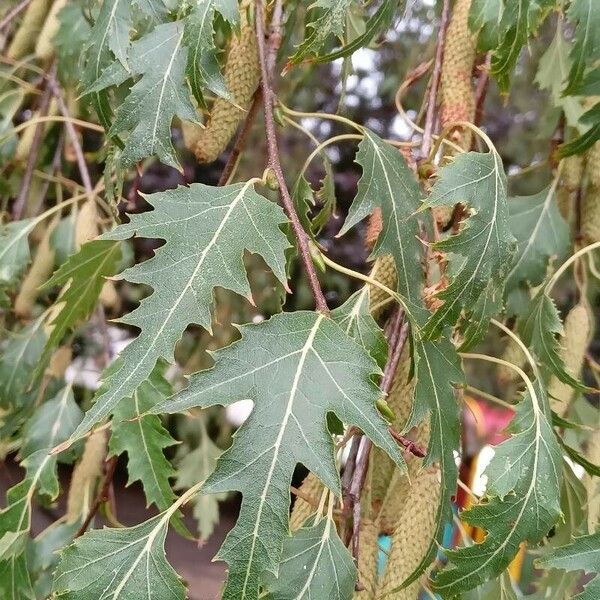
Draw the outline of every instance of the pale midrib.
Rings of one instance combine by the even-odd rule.
[[[148,342],[146,351],[143,356],[139,359],[135,368],[131,370],[129,374],[111,395],[111,403],[123,397],[119,395],[120,391],[132,380],[137,373],[140,367],[153,350],[157,341],[169,323],[172,316],[178,307],[188,290],[190,289],[210,250],[216,243],[229,218],[239,202],[244,196],[248,187],[253,184],[251,181],[244,185],[232,202],[215,233],[201,255],[197,265],[184,288],[179,296],[175,301],[165,317],[162,324],[153,339]]]
[[[247,562],[246,572],[241,597],[242,599],[246,597],[246,590],[252,569],[256,544],[261,521],[262,512],[264,507],[276,464],[278,459],[281,445],[292,411],[300,379],[308,353],[311,349],[317,332],[323,319],[323,315],[319,315],[314,325],[310,331],[308,338],[302,349],[290,391],[286,408],[278,435],[273,447],[274,450],[273,457],[261,496],[254,527],[252,535],[252,543]]]
[[[159,96],[159,99],[156,110],[156,114],[154,124],[152,131],[152,141],[151,148],[154,149],[157,137],[158,123],[161,111],[166,84],[170,76],[176,56],[183,37],[183,29],[179,36],[179,38],[173,52],[167,68],[164,74],[161,89]]]
[[[330,536],[331,524],[331,520],[327,517],[327,523],[322,537],[320,541],[319,549],[315,558],[310,572],[307,578],[307,580],[301,591],[299,593],[294,600],[301,600],[306,591],[308,590],[314,578],[317,567],[319,565],[319,561],[324,549],[326,544],[329,540]]]

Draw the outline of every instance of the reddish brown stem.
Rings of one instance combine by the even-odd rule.
[[[0,31],[6,27],[24,10],[25,10],[32,0],[23,0],[13,8],[6,13],[4,17],[0,21]]]
[[[279,187],[280,197],[285,211],[289,219],[298,244],[299,255],[304,267],[315,302],[316,309],[320,312],[325,313],[329,311],[312,259],[309,248],[309,239],[300,222],[284,177],[280,161],[274,117],[275,94],[272,81],[272,75],[275,65],[275,57],[281,41],[280,25],[281,11],[276,7],[273,14],[268,42],[268,52],[266,47],[263,22],[264,14],[264,8],[262,0],[256,0],[256,30],[261,71],[261,84],[269,165],[275,175]]]
[[[110,496],[110,488],[117,464],[117,457],[113,456],[105,462],[105,475],[102,487],[98,493],[91,508],[90,509],[85,520],[75,536],[76,537],[83,535],[86,531],[97,512],[101,504],[109,500]]]
[[[484,62],[479,67],[480,74],[477,83],[475,94],[475,107],[474,124],[479,127],[483,114],[483,108],[489,85],[489,73],[491,66],[491,53],[488,53],[485,58]]]
[[[438,43],[436,49],[435,59],[427,104],[427,110],[421,149],[421,154],[425,159],[429,155],[431,148],[433,132],[436,114],[437,95],[440,81],[444,50],[446,32],[449,20],[450,9],[449,0],[444,0],[441,17],[440,28],[438,35]]]
[[[225,185],[228,181],[235,167],[238,160],[246,145],[247,139],[252,127],[261,104],[262,91],[258,89],[255,94],[250,108],[246,116],[242,126],[237,136],[236,140],[217,184],[219,186]]]
[[[12,218],[16,221],[21,219],[29,193],[43,138],[45,123],[36,123],[35,129],[25,171],[23,177],[19,194],[12,208]],[[41,99],[38,110],[41,117],[46,116],[49,110],[52,93],[52,89],[50,82],[56,71],[56,62],[54,62],[49,71],[49,79]]]

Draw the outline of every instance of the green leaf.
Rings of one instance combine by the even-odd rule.
[[[134,393],[132,398],[127,398],[120,401],[113,413],[114,421],[109,442],[110,453],[117,456],[126,452],[128,456],[128,485],[141,480],[146,497],[147,505],[154,504],[161,510],[165,510],[174,502],[175,496],[168,479],[175,476],[175,471],[164,455],[163,450],[177,443],[163,426],[158,416],[144,414],[159,402],[164,400],[173,393],[171,385],[166,381],[158,368],[150,376],[148,380],[142,383]]]
[[[360,290],[356,292],[342,305],[331,312],[331,317],[344,331],[350,337],[365,349],[376,361],[380,368],[384,369],[387,358],[388,348],[386,339],[382,331],[372,316],[369,309],[369,286],[365,286]]]
[[[183,600],[186,596],[185,588],[177,574],[166,560],[164,546],[170,517],[174,511],[170,509],[135,527],[109,528],[89,531],[64,550],[54,576],[53,591],[61,600],[89,600],[93,598],[127,598],[133,600]]]
[[[58,60],[58,70],[61,81],[75,85],[79,84],[81,71],[80,66],[82,55],[82,49],[91,37],[91,27],[83,12],[82,7],[75,4],[68,4],[60,10],[58,17],[60,23],[58,31],[54,39],[54,44]]]
[[[600,532],[575,538],[573,543],[556,549],[548,556],[538,560],[538,564],[543,567],[550,567],[572,571],[582,571],[594,574],[593,578],[586,584],[583,592],[575,596],[572,600],[595,600],[600,597],[600,578],[598,574],[600,570]]]
[[[580,120],[581,123],[589,125],[589,129],[583,134],[577,137],[573,140],[560,146],[558,150],[558,157],[562,158],[576,154],[580,154],[593,146],[596,142],[600,140],[600,101],[589,110],[583,114]]]
[[[26,219],[24,220],[0,224],[0,301],[6,289],[12,288],[24,271],[29,263],[30,259],[30,252],[29,248],[28,237],[36,224],[36,220],[32,219]]]
[[[100,6],[100,11],[91,31],[85,50],[85,65],[82,75],[82,85],[85,89],[99,79],[103,72],[113,61],[113,55],[126,70],[127,68],[127,51],[129,44],[129,34],[131,27],[131,3],[126,0],[107,0]],[[112,115],[107,92],[99,90],[92,93],[92,103],[102,126],[108,131],[111,125]]]
[[[185,70],[187,62],[187,52],[183,44],[184,27],[182,21],[160,24],[133,45],[129,57],[128,65],[132,72],[141,76],[117,111],[114,122],[109,132],[112,137],[129,131],[124,148],[119,160],[122,168],[128,168],[146,157],[156,155],[164,163],[175,168],[181,168],[171,141],[171,125],[174,115],[191,122],[197,121],[196,112],[190,100],[187,86],[185,82]]]
[[[497,79],[500,89],[504,92],[508,91],[510,74],[516,65],[523,46],[527,43],[528,37],[535,32],[545,16],[545,8],[550,4],[554,4],[554,0],[507,0],[500,22],[500,43],[493,53],[491,65],[491,71]]]
[[[567,124],[573,127],[577,127],[580,118],[584,111],[579,99],[572,96],[565,96],[562,92],[572,64],[569,55],[570,46],[563,34],[564,20],[558,19],[556,33],[551,43],[540,59],[535,81],[541,89],[548,90],[550,94],[550,99],[555,106],[563,110]]]
[[[452,508],[451,499],[455,495],[458,473],[454,455],[460,448],[460,413],[453,385],[461,385],[465,380],[459,357],[452,343],[446,339],[433,342],[413,338],[414,366],[416,383],[411,414],[404,428],[404,433],[425,420],[429,415],[431,424],[430,440],[425,465],[440,464],[442,479],[441,492],[435,521],[436,525],[428,549],[419,564],[402,585],[407,585],[416,580],[430,564],[437,551],[447,523],[452,520]]]
[[[222,452],[212,441],[204,429],[199,446],[193,450],[181,454],[182,458],[177,463],[177,478],[174,488],[180,490],[188,489],[200,481],[205,481],[215,469],[218,459]],[[219,521],[219,501],[225,500],[227,493],[210,495],[202,494],[195,497],[193,501],[194,505],[193,514],[197,522],[201,540],[207,540],[212,534]]]
[[[357,194],[339,235],[343,235],[352,227],[378,208],[382,211],[382,231],[373,250],[372,257],[392,254],[399,275],[397,292],[404,298],[407,311],[413,321],[418,323],[423,321],[424,313],[421,297],[423,278],[421,263],[423,244],[418,238],[419,225],[414,213],[421,207],[419,186],[401,153],[370,131],[365,130],[365,136],[359,145],[356,161],[362,168],[363,172],[359,182]]]
[[[535,287],[542,283],[546,275],[549,261],[554,258],[561,262],[565,259],[570,247],[570,228],[559,212],[555,193],[558,180],[556,179],[553,184],[535,195],[511,198],[509,205],[509,227],[517,241],[517,248],[512,266],[506,278],[506,287],[507,291],[524,284]]]
[[[22,431],[23,440],[20,451],[21,457],[26,457],[39,450],[53,448],[56,442],[60,442],[68,438],[83,418],[83,413],[75,401],[71,386],[67,385],[60,390],[54,398],[43,403],[25,424]],[[60,457],[65,459],[64,454]]]
[[[198,0],[193,7],[191,12],[185,20],[183,44],[188,47],[188,58],[186,72],[193,94],[200,105],[204,105],[203,88],[207,88],[215,94],[230,101],[234,101],[227,88],[218,63],[214,38],[214,21],[215,13],[219,8],[219,0]],[[234,23],[240,20],[236,2]],[[223,17],[227,18],[227,10]]]
[[[569,445],[563,442],[562,446],[565,452],[574,463],[578,464],[583,467],[588,474],[595,477],[600,477],[600,466],[595,464],[591,462],[575,449]]]
[[[502,0],[472,0],[469,15],[469,26],[472,31],[478,34],[478,50],[485,51],[493,50],[498,44],[500,32],[500,23],[503,11],[503,4]]]
[[[346,600],[352,597],[357,574],[357,569],[347,549],[338,536],[335,525],[331,519],[325,518],[312,527],[306,524],[291,537],[285,540],[279,570],[278,579],[268,575],[265,582],[267,600],[308,600],[312,598],[321,598],[329,600]]]
[[[43,316],[16,333],[12,333],[10,338],[3,344],[0,356],[0,405],[4,407],[13,406],[20,406],[32,382],[32,372],[40,365],[41,359],[44,346],[46,342],[46,336],[43,325]]]
[[[532,388],[535,394],[526,393],[522,401],[516,407],[515,416],[509,430],[514,435],[498,446],[495,455],[486,471],[488,482],[485,499],[462,514],[461,518],[473,526],[484,529],[487,533],[483,542],[446,553],[452,566],[439,573],[433,583],[433,589],[445,596],[451,597],[478,586],[504,571],[518,551],[521,543],[536,544],[548,533],[561,514],[560,491],[562,476],[562,452],[548,418],[549,410],[545,388],[537,378]]]
[[[332,35],[341,40],[345,30],[347,12],[352,4],[354,0],[316,0],[311,6],[311,16],[315,15],[314,20],[308,23],[307,28],[310,31],[298,48],[296,52],[290,59],[291,64],[298,64],[308,57],[312,57],[318,55],[323,46]]]
[[[66,333],[73,330],[76,325],[90,316],[95,307],[106,278],[117,274],[121,256],[120,244],[112,241],[94,240],[84,244],[78,252],[70,257],[52,276],[45,285],[46,289],[69,284],[67,289],[57,300],[63,305],[55,318],[50,324],[52,328],[44,348],[42,364],[46,362],[52,352],[62,341]],[[39,367],[36,372],[42,372]]]
[[[430,318],[423,330],[424,337],[434,337],[440,334],[445,326],[455,325],[464,308],[468,318],[470,312],[481,296],[488,297],[504,282],[512,260],[514,238],[509,226],[509,214],[506,191],[506,182],[501,159],[494,149],[486,153],[471,152],[459,155],[448,165],[441,169],[439,177],[426,204],[430,207],[441,206],[452,206],[460,202],[469,209],[470,213],[460,232],[434,244],[434,248],[449,254],[449,265],[453,273],[449,286],[436,296],[445,302]],[[465,344],[469,344],[469,339],[465,337]],[[488,284],[494,280],[494,287]]]
[[[135,235],[142,238],[160,238],[167,240],[154,257],[125,271],[121,276],[134,283],[146,284],[155,291],[121,321],[140,328],[140,335],[122,351],[119,358],[105,377],[104,385],[74,436],[79,437],[112,412],[122,398],[131,397],[140,384],[150,375],[160,357],[174,363],[173,352],[175,345],[188,325],[194,322],[209,330],[211,326],[211,307],[214,287],[220,286],[250,298],[250,292],[243,261],[244,251],[260,254],[279,280],[285,282],[285,251],[289,244],[280,227],[287,221],[281,208],[256,193],[252,181],[221,187],[214,187],[198,184],[145,196],[154,210],[141,214],[131,215],[129,222],[104,235],[103,239],[122,240]]]
[[[600,42],[597,33],[600,29],[600,8],[596,0],[572,0],[566,14],[568,21],[575,27],[571,55],[572,65],[569,75],[569,81],[564,93],[574,95],[578,94],[578,88],[583,81],[587,65],[593,65],[600,57]]]
[[[4,561],[0,561],[0,593],[2,597],[12,600],[36,600],[30,576],[30,572],[25,553],[21,553],[10,557],[10,558]]]
[[[521,322],[519,331],[523,341],[543,365],[561,381],[580,391],[585,391],[589,389],[565,370],[563,361],[560,355],[560,344],[556,336],[562,335],[563,329],[559,314],[553,301],[547,294],[543,287],[531,301],[529,312]]]
[[[346,43],[341,48],[323,56],[318,56],[314,58],[313,62],[317,64],[321,64],[342,58],[350,56],[359,49],[367,46],[379,33],[387,30],[391,25],[397,8],[400,3],[398,0],[384,0],[378,8],[367,21],[364,25],[364,31],[350,42]],[[299,62],[294,59],[293,63]]]
[[[242,339],[215,354],[215,367],[191,377],[189,387],[177,396],[155,407],[153,412],[177,412],[199,406],[228,405],[238,400],[251,399],[254,403],[254,412],[236,434],[233,445],[219,459],[217,469],[205,484],[204,492],[242,491],[243,498],[240,515],[217,557],[229,563],[229,575],[223,598],[228,600],[257,599],[260,579],[267,571],[276,575],[284,539],[288,533],[289,487],[296,464],[302,463],[339,497],[341,492],[338,472],[335,464],[333,442],[327,431],[327,414],[333,411],[344,423],[361,428],[368,437],[391,456],[400,468],[404,468],[404,461],[375,405],[380,393],[372,378],[379,370],[375,361],[334,322],[323,315],[303,311],[277,315],[260,324],[241,327]]]

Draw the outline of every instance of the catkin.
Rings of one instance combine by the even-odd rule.
[[[50,377],[57,379],[62,379],[66,371],[72,360],[72,349],[70,345],[65,345],[58,348],[53,354],[46,369],[45,374]]]
[[[20,26],[17,30],[9,46],[6,54],[10,59],[17,60],[22,58],[34,48],[36,40],[41,30],[47,13],[51,4],[50,0],[33,0],[29,5],[25,12]]]
[[[49,224],[44,233],[38,246],[34,259],[28,272],[22,283],[14,304],[14,310],[16,315],[22,318],[30,317],[31,313],[39,294],[39,289],[49,278],[53,271],[55,254],[50,241],[51,235],[58,222],[58,217],[55,217]]]
[[[75,227],[75,239],[76,247],[79,248],[85,243],[97,237],[99,233],[98,218],[95,200],[87,200],[80,209],[77,215]]]
[[[373,520],[366,518],[362,518],[359,531],[359,543],[358,578],[363,590],[354,594],[354,600],[370,600],[375,598],[375,593],[377,586],[378,576],[377,572],[379,553],[378,539],[379,535],[378,525]]]
[[[302,527],[306,520],[317,512],[317,508],[315,506],[298,496],[295,501],[292,510],[290,518],[290,530],[294,531]],[[309,473],[304,480],[299,489],[305,495],[314,499],[317,503],[320,500],[324,487],[317,477],[313,473]]]
[[[414,477],[404,504],[404,508],[401,516],[397,522],[392,538],[391,549],[382,579],[377,589],[377,596],[381,596],[390,592],[401,584],[414,570],[425,555],[435,530],[435,523],[441,488],[440,475],[438,468],[431,468],[422,471]],[[393,594],[394,600],[416,600],[419,595],[420,585],[418,581]]]
[[[234,99],[235,105],[222,98],[217,98],[214,102],[206,128],[199,132],[194,154],[200,163],[208,163],[214,161],[223,151],[235,133],[239,124],[251,103],[253,95],[258,86],[260,78],[260,66],[259,62],[256,35],[254,28],[248,23],[244,23],[239,38],[234,36],[231,43],[224,70],[226,84]]]
[[[573,215],[573,208],[575,203],[576,193],[580,188],[584,172],[584,159],[583,155],[575,155],[564,158],[562,164],[562,170],[560,179],[556,194],[557,196],[557,204],[562,217],[569,223]]]
[[[586,169],[586,173],[588,177],[588,184],[581,203],[581,233],[584,243],[589,244],[600,241],[600,143],[596,143],[587,153]]]
[[[88,511],[94,496],[95,489],[103,471],[103,464],[106,454],[106,431],[97,431],[88,438],[81,459],[73,470],[67,501],[66,519],[69,524],[79,521]]]
[[[472,82],[472,75],[476,54],[475,38],[468,25],[468,17],[472,0],[456,0],[446,33],[441,75],[441,111],[440,116],[442,127],[457,121],[465,121],[470,122],[474,121],[475,103]],[[453,139],[467,150],[470,146],[470,133],[456,131]]]
[[[501,358],[505,361],[521,368],[526,364],[526,357],[524,353],[517,343],[511,338],[509,338],[505,347]],[[499,365],[496,374],[497,382],[499,386],[504,387],[520,379],[518,373],[513,369],[504,365]]]
[[[38,59],[45,60],[50,59],[54,52],[54,46],[53,44],[54,38],[60,27],[59,12],[67,5],[67,0],[55,0],[43,25],[35,46],[35,54]]]
[[[15,152],[15,160],[22,162],[28,159],[37,127],[34,125],[28,125],[23,131],[19,139]],[[52,117],[57,115],[59,111],[57,100],[54,97],[50,102],[47,113],[47,116]],[[45,133],[52,123],[49,122],[42,124],[44,133]],[[41,116],[38,110],[31,119],[36,118]]]
[[[564,334],[562,340],[561,356],[567,373],[576,378],[580,375],[591,332],[591,323],[588,309],[585,305],[580,303],[569,312],[564,323]],[[551,377],[548,387],[551,408],[561,417],[565,415],[574,394],[573,387],[559,380],[555,375]]]
[[[377,258],[371,271],[370,276],[389,288],[395,289],[397,278],[394,260],[391,255],[385,255]],[[369,288],[371,312],[376,319],[385,311],[385,305],[378,306],[390,297],[388,293],[376,286],[369,284]]]

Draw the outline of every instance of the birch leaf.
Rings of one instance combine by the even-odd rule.
[[[211,325],[211,307],[214,287],[221,286],[249,298],[250,290],[243,261],[244,251],[260,254],[279,280],[285,282],[285,252],[289,242],[280,228],[286,221],[282,209],[255,192],[251,181],[222,187],[214,187],[198,184],[145,196],[154,210],[130,216],[130,221],[103,235],[104,239],[123,240],[135,235],[144,238],[161,238],[167,241],[152,258],[125,271],[121,276],[129,281],[148,285],[155,291],[121,321],[138,327],[141,331],[139,336],[123,350],[118,360],[105,375],[104,384],[96,396],[96,401],[73,436],[79,437],[112,412],[122,398],[132,397],[139,385],[146,380],[161,357],[173,364],[173,349],[188,324],[196,323],[208,330]]]
[[[215,367],[192,376],[189,387],[177,396],[155,407],[153,412],[179,412],[190,408],[230,404],[238,400],[251,399],[255,405],[250,417],[235,435],[233,446],[221,456],[216,469],[204,486],[204,493],[242,491],[243,499],[239,519],[216,557],[229,563],[229,576],[222,598],[227,600],[258,599],[260,580],[267,571],[276,576],[284,540],[288,533],[289,487],[296,464],[302,463],[338,496],[341,492],[338,472],[335,464],[333,442],[327,430],[327,414],[332,412],[346,424],[360,427],[369,438],[391,456],[401,469],[405,467],[402,457],[375,405],[380,393],[372,378],[379,370],[373,359],[334,322],[323,315],[303,311],[294,313],[282,313],[258,325],[241,327],[242,339],[215,354]]]

